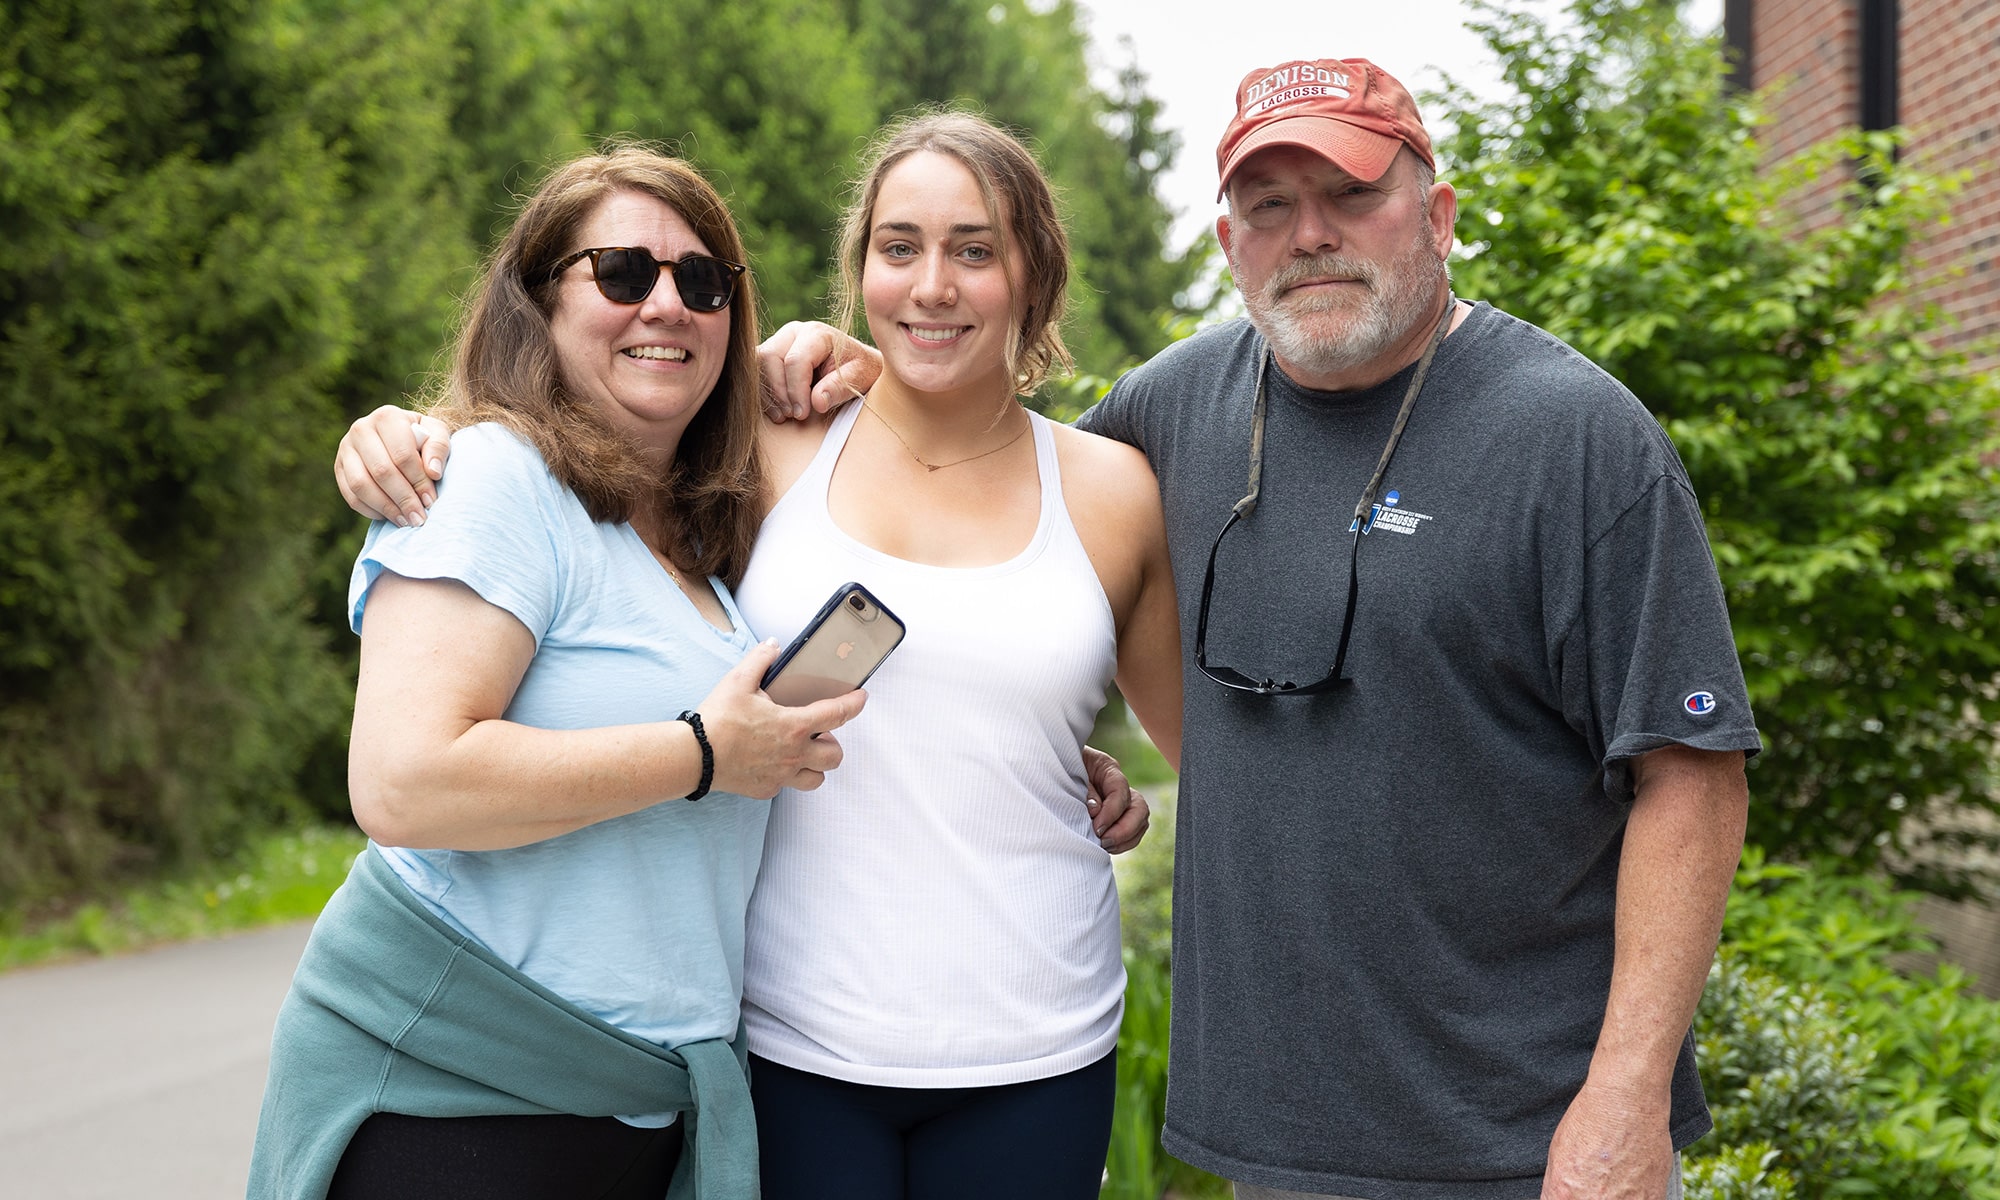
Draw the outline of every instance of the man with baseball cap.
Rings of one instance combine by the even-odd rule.
[[[1258,69],[1244,77],[1216,159],[1227,212],[1216,224],[1249,317],[1203,330],[1127,374],[1079,424],[1143,448],[1160,479],[1183,624],[1187,692],[1177,836],[1171,1065],[1164,1146],[1183,1160],[1236,1181],[1239,1200],[1306,1195],[1406,1200],[1678,1196],[1677,1151],[1710,1129],[1689,1033],[1746,824],[1745,757],[1759,746],[1698,504],[1664,431],[1629,392],[1558,339],[1491,306],[1454,299],[1446,263],[1457,208],[1409,91],[1366,59],[1317,59]],[[879,362],[853,342],[832,372],[837,330],[791,324],[762,347],[778,415],[830,407],[871,384]]]
[[[1174,993],[1165,1148],[1237,1183],[1239,1196],[1331,1195],[1399,1200],[1510,1200],[1677,1195],[1676,1151],[1709,1129],[1689,1032],[1741,844],[1747,801],[1743,759],[1759,746],[1696,498],[1661,427],[1628,391],[1554,337],[1489,306],[1454,299],[1446,264],[1457,209],[1409,91],[1366,59],[1288,62],[1246,74],[1216,158],[1227,211],[1216,223],[1249,319],[1201,331],[1126,375],[1081,424],[1144,448],[1162,484],[1188,655],[1175,889]]]

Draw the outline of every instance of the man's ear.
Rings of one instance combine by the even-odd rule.
[[[1436,182],[1430,188],[1428,215],[1434,244],[1437,248],[1441,262],[1448,257],[1453,243],[1457,209],[1455,191],[1448,183]]]

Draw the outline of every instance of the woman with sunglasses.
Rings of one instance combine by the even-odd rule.
[[[907,638],[872,681],[869,713],[847,729],[848,762],[821,792],[777,797],[750,914],[745,994],[765,1198],[1095,1197],[1108,1144],[1123,986],[1114,880],[1076,795],[1084,788],[1082,745],[1113,677],[1169,759],[1179,754],[1179,638],[1155,481],[1136,450],[1043,420],[1017,401],[1068,360],[1057,328],[1066,301],[1067,244],[1045,177],[1017,140],[974,116],[933,113],[884,131],[840,239],[841,293],[850,323],[858,301],[883,360],[883,375],[858,405],[812,423],[765,427],[770,503],[738,599],[755,629],[783,637],[799,628],[834,584],[858,578],[906,622]],[[390,409],[358,422],[342,449],[343,492],[393,513],[386,489],[408,483],[388,445],[412,462],[408,416]]]
[[[318,922],[278,1021],[249,1191],[251,1197],[633,1197],[754,1197],[755,1136],[738,1036],[745,912],[774,792],[816,788],[842,755],[828,732],[861,710],[860,692],[788,710],[757,687],[776,646],[754,640],[724,583],[741,579],[762,510],[753,302],[736,229],[719,196],[685,163],[630,145],[564,165],[527,202],[473,295],[436,411],[459,427],[453,475],[422,527],[374,526],[354,570],[349,607],[363,642],[350,757],[351,803],[371,843]]]

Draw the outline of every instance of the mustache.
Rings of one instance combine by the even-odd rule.
[[[1336,252],[1323,252],[1312,256],[1289,260],[1275,271],[1266,282],[1264,290],[1265,299],[1274,301],[1292,287],[1315,280],[1333,277],[1356,279],[1373,288],[1378,283],[1379,273],[1372,263],[1347,257]]]

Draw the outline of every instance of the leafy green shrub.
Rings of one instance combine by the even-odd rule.
[[[1702,1169],[1734,1180],[1747,1165],[1770,1171],[1757,1186],[1793,1185],[1800,1198],[1863,1196],[2000,1200],[2000,1003],[1967,992],[1965,974],[1947,965],[1928,978],[1905,977],[1890,965],[1892,955],[1931,948],[1911,914],[1913,897],[1876,878],[1841,874],[1839,866],[1774,864],[1750,846],[1738,873],[1725,924],[1721,959],[1697,1019],[1704,1077],[1717,1118],[1717,1136],[1692,1148],[1699,1159],[1728,1158],[1733,1166]]]
[[[1733,1194],[1752,1183],[1743,1168],[1753,1165],[1766,1181],[1783,1180],[1836,1178],[1870,1111],[1861,1093],[1875,1056],[1863,1035],[1848,1028],[1814,983],[1792,983],[1742,961],[1726,946],[1711,971],[1697,1014],[1699,1064],[1714,1119],[1717,1144],[1730,1147],[1729,1187],[1715,1194]]]
[[[1687,1162],[1684,1167],[1683,1180],[1686,1200],[1792,1200],[1797,1194],[1789,1174],[1773,1165],[1779,1153],[1764,1143],[1731,1146],[1717,1156]]]

